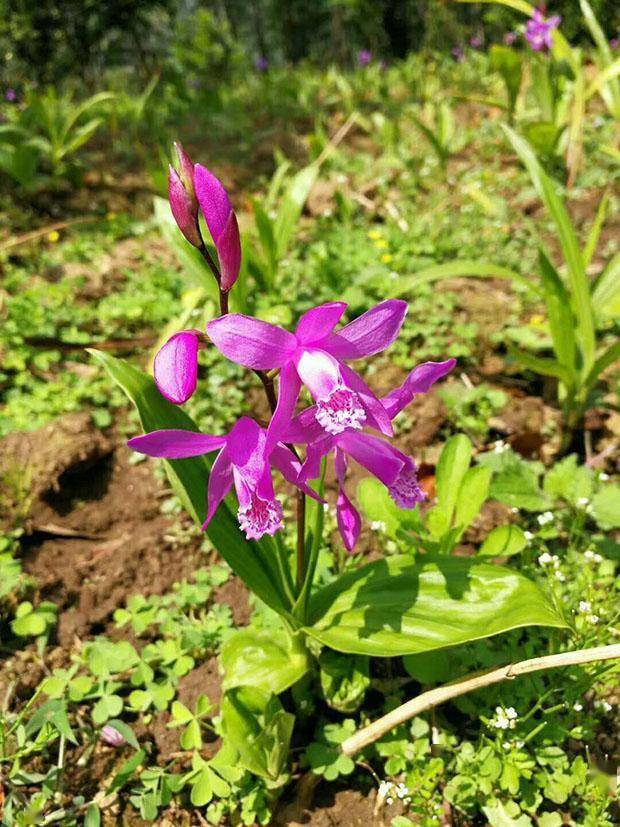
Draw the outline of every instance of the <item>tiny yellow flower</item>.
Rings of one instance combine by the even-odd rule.
[[[368,232],[368,238],[372,240],[375,240],[381,238],[381,232],[373,229]]]
[[[390,263],[391,262],[393,258],[392,254],[386,253],[381,256],[381,261],[386,264]]]
[[[384,239],[378,239],[377,241],[376,239],[374,246],[378,249],[384,249],[388,248],[388,242]]]
[[[52,243],[56,243],[60,239],[60,235],[58,231],[54,230],[50,232],[49,232],[47,236],[47,240]]]
[[[529,323],[531,327],[540,327],[544,324],[545,320],[544,316],[540,314],[535,314],[530,317]]]
[[[115,212],[111,211],[106,214],[106,216],[107,220],[112,221],[117,217],[117,214]]]

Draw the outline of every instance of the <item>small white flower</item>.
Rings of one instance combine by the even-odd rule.
[[[578,610],[579,608],[579,612],[584,613],[589,613],[591,610],[591,602],[589,601],[581,601],[580,600]]]
[[[516,710],[512,707],[505,709],[505,713],[508,719],[514,720],[518,717]]]
[[[584,552],[584,557],[587,561],[596,563],[600,563],[603,559],[601,555],[590,548]]]
[[[609,480],[609,476],[607,473],[601,472],[599,475],[599,480],[602,481],[607,481]]]
[[[553,512],[547,511],[537,516],[537,521],[541,527],[553,521],[554,517]]]
[[[538,559],[538,563],[542,566],[548,565],[548,564],[552,562],[552,556],[549,552],[545,552],[539,556]]]
[[[376,521],[371,521],[370,526],[371,530],[384,532],[386,529],[386,525],[384,521],[378,520],[374,520]]]
[[[511,511],[513,514],[517,514],[519,513],[519,509],[517,507],[513,507],[512,506]]]
[[[524,537],[529,544],[534,538],[534,534],[533,533],[529,531],[525,531],[524,533]]]
[[[564,574],[559,570],[556,569],[554,575],[555,573],[555,578],[560,582],[565,582],[566,578]]]
[[[588,505],[590,501],[589,502],[589,498],[585,497],[582,497],[578,499],[577,504],[580,506],[584,507]]]
[[[600,619],[598,615],[593,614],[589,614],[586,619],[589,623],[594,625],[598,623]]]
[[[580,702],[576,702],[573,706],[573,710],[577,712],[581,712],[583,710],[583,706]]]

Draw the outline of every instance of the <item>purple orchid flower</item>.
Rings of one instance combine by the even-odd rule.
[[[326,435],[318,430],[313,407],[304,411],[293,420],[283,438],[289,441],[308,444],[306,460],[301,469],[299,480],[305,482],[320,476],[321,459],[333,450],[338,484],[337,513],[338,526],[346,549],[350,552],[354,549],[361,529],[361,518],[344,489],[349,457],[358,462],[386,486],[391,497],[400,508],[410,509],[427,497],[420,487],[417,476],[417,466],[412,459],[385,441],[373,435],[353,430],[347,430],[337,435]],[[433,384],[452,370],[457,360],[452,359],[442,362],[430,362],[419,365],[408,375],[403,384],[383,397],[381,401],[390,419],[394,419],[418,394],[427,392]]]
[[[218,451],[209,476],[207,499],[207,513],[203,528],[207,527],[219,505],[234,485],[239,503],[238,518],[240,527],[246,534],[247,539],[259,539],[266,534],[272,535],[282,527],[282,506],[275,496],[270,466],[276,467],[285,479],[319,501],[318,495],[299,479],[301,464],[289,448],[277,443],[268,453],[266,443],[268,433],[253,420],[245,416],[240,418],[228,434],[221,436],[174,429],[155,431],[129,440],[127,444],[132,449],[149,456],[171,459],[192,457]]]
[[[173,335],[160,349],[154,358],[153,371],[156,384],[161,394],[172,403],[180,405],[186,402],[193,394],[197,385],[198,361],[198,352],[203,345],[204,336],[197,330],[184,330]]]
[[[613,51],[617,50],[620,46],[620,37],[614,37],[609,41],[609,45],[610,47]]]
[[[241,247],[238,223],[226,190],[217,177],[204,166],[196,164],[194,168],[194,181],[197,200],[216,248],[220,265],[221,276],[220,289],[224,292],[228,292],[237,280],[241,264]]]
[[[470,38],[469,45],[474,49],[479,49],[483,46],[484,42],[484,35],[480,33],[476,33]]]
[[[518,38],[518,33],[514,31],[509,31],[504,34],[503,40],[505,45],[510,46],[514,45]]]
[[[561,18],[558,14],[546,19],[541,10],[535,10],[532,17],[527,22],[524,36],[534,51],[549,51],[553,45],[553,38],[552,34],[553,30],[557,29],[561,22]]]
[[[269,62],[265,56],[260,56],[256,58],[254,64],[255,70],[259,72],[266,72],[269,67]]]
[[[15,102],[17,99],[17,94],[15,90],[11,87],[7,87],[5,94],[5,99],[9,102]]]
[[[391,345],[400,331],[407,309],[406,302],[394,299],[382,302],[334,334],[333,330],[348,306],[342,302],[332,302],[313,308],[301,316],[294,333],[260,320],[240,314],[228,314],[212,321],[207,325],[207,332],[213,344],[231,361],[256,370],[281,369],[279,394],[277,407],[269,427],[270,443],[280,441],[279,432],[291,421],[302,384],[306,386],[317,403],[314,410],[317,422],[327,434],[338,434],[348,429],[360,430],[366,423],[391,437],[392,431],[391,422],[379,400],[358,375],[344,364],[344,359],[356,359],[375,355]]]
[[[369,65],[373,59],[373,55],[371,51],[367,49],[363,49],[358,52],[357,61],[358,59],[358,65],[363,68]]]
[[[457,45],[451,49],[451,54],[453,58],[457,63],[462,63],[465,59],[465,55],[464,51],[462,47]]]
[[[179,166],[179,172],[171,165],[169,166],[168,187],[169,201],[172,214],[180,230],[189,243],[198,248],[202,243],[198,222],[198,202],[196,196],[194,182],[194,165],[189,156],[178,142],[173,145],[177,155]]]

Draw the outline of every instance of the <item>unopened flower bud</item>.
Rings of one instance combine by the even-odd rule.
[[[101,740],[109,746],[117,748],[124,745],[126,741],[125,737],[114,727],[110,725],[105,725],[101,731]]]
[[[194,168],[194,176],[195,190],[199,205],[216,248],[219,260],[221,275],[220,289],[226,293],[232,288],[239,274],[241,263],[241,247],[238,223],[226,190],[217,177],[204,166],[197,164]]]
[[[179,164],[179,171],[169,166],[168,190],[170,207],[175,220],[184,237],[195,247],[200,247],[202,243],[198,223],[198,205],[194,185],[194,166],[190,158],[181,145],[175,143],[175,149]]]
[[[180,405],[187,401],[195,391],[197,383],[198,359],[198,354],[201,344],[201,335],[198,331],[186,330],[175,334],[162,346],[155,357],[154,364],[154,376],[156,384],[161,394],[172,403]]]

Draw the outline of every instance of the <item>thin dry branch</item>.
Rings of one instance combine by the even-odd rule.
[[[341,744],[341,750],[344,755],[352,756],[400,724],[449,700],[487,686],[533,672],[549,669],[614,659],[620,659],[620,644],[615,644],[535,658],[507,665],[486,673],[472,676],[461,681],[432,689],[407,702],[371,724],[355,733]]]

